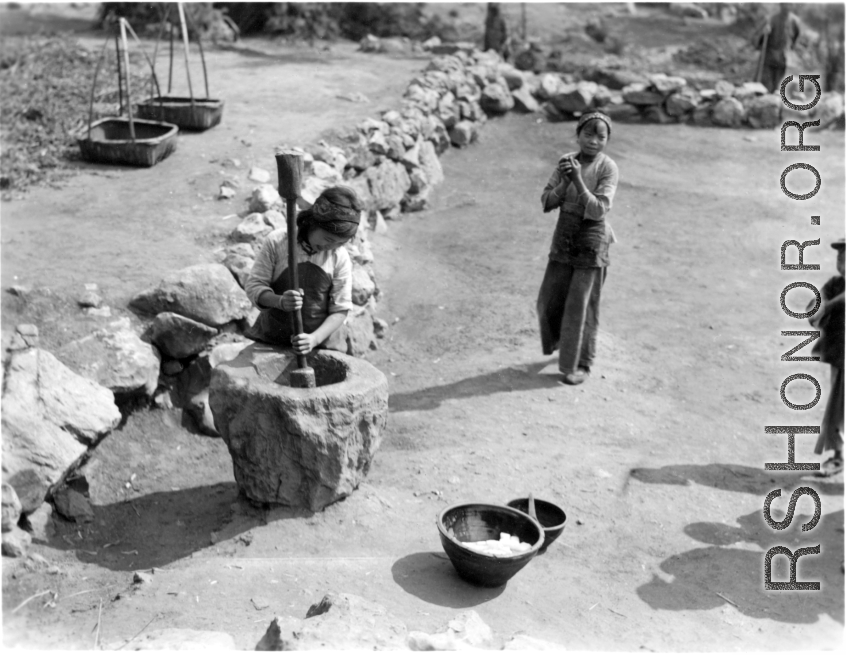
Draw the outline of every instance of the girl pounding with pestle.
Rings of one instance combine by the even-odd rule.
[[[345,324],[348,311],[352,309],[352,264],[347,249],[340,247],[356,236],[363,207],[355,192],[347,187],[331,187],[322,192],[311,208],[301,211],[297,217],[297,246],[296,251],[300,289],[295,291],[289,287],[287,230],[273,230],[264,240],[245,287],[248,297],[262,311],[253,326],[244,333],[248,338],[276,345],[291,346],[297,354],[306,354],[318,347],[347,352],[347,344]],[[294,334],[289,313],[301,308],[304,333]]]
[[[547,267],[539,293],[537,305],[543,352],[547,356],[559,348],[559,368],[566,384],[581,384],[588,376],[594,359],[599,316],[600,295],[609,262],[609,244],[615,242],[614,234],[605,219],[611,208],[618,181],[618,168],[614,161],[603,153],[611,132],[611,118],[600,112],[592,112],[580,116],[576,130],[579,152],[567,154],[561,157],[542,194],[543,212],[559,209],[558,221],[554,233]]]

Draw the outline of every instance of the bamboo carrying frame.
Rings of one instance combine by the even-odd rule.
[[[166,22],[169,28],[170,36],[168,95],[164,95],[157,89],[159,95],[151,97],[138,105],[138,115],[144,118],[161,120],[176,124],[182,129],[187,130],[202,131],[215,126],[221,121],[224,101],[209,97],[208,76],[201,40],[198,34],[197,40],[204,76],[205,98],[194,98],[189,67],[189,40],[187,26],[188,21],[182,3],[176,3],[180,21],[180,29],[184,46],[185,66],[189,92],[189,97],[170,96],[174,57],[173,26],[169,22],[171,8],[168,6],[157,40],[155,59]]]
[[[140,41],[125,18],[119,18],[120,34],[115,36],[117,56],[119,103],[119,116],[106,118],[93,122],[94,102],[98,75],[105,60],[109,37],[105,42],[95,69],[90,98],[88,129],[85,137],[77,139],[83,159],[93,162],[151,167],[176,150],[178,127],[172,123],[140,119],[133,116],[132,107],[129,68],[129,59],[126,34],[128,30],[141,48]],[[142,52],[151,68],[152,80],[158,90],[158,83],[152,63],[142,48]],[[126,102],[127,118],[123,118],[124,98],[124,83],[126,90]],[[124,70],[120,67],[123,56]]]

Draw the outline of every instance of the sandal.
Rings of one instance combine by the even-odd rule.
[[[827,460],[821,465],[821,470],[817,473],[818,477],[832,477],[842,472],[843,470],[843,458],[839,456],[837,457],[833,457]]]

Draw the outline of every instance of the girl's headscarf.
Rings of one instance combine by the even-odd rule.
[[[579,133],[585,124],[592,120],[600,120],[606,124],[609,132],[609,136],[611,136],[612,126],[611,118],[607,115],[598,111],[583,114],[578,120],[576,131]]]
[[[355,191],[346,187],[332,187],[322,192],[311,207],[299,213],[297,217],[298,240],[307,252],[313,253],[308,243],[308,237],[310,230],[314,227],[318,227],[343,238],[350,239],[354,237],[358,230],[363,207]]]
[[[334,202],[322,194],[315,202],[311,209],[314,217],[314,223],[327,231],[343,236],[355,236],[360,222],[361,211],[354,207],[344,206]]]

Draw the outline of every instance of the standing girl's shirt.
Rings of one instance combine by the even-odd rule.
[[[314,332],[330,314],[352,310],[352,264],[348,251],[344,247],[316,252],[310,255],[298,242],[296,249],[299,283],[304,292],[302,314],[304,331],[308,333]],[[268,289],[279,296],[289,289],[288,274],[288,240],[286,230],[280,229],[272,232],[265,237],[244,290],[252,302],[259,308],[258,300],[261,294]],[[293,333],[291,323],[291,313],[275,308],[260,307],[261,313],[255,324],[246,334],[250,338],[279,345],[290,346]],[[346,331],[340,328],[323,343],[324,347],[346,352]]]
[[[559,218],[551,245],[550,259],[576,267],[604,267],[609,265],[608,245],[616,241],[611,226],[604,220],[611,209],[618,182],[618,168],[614,161],[603,153],[599,153],[592,162],[582,165],[582,177],[589,192],[580,196],[575,184],[569,183],[562,198],[554,190],[564,179],[558,168],[554,170],[542,193],[542,203],[545,213],[559,207]],[[578,153],[574,152],[567,155],[576,157]]]

